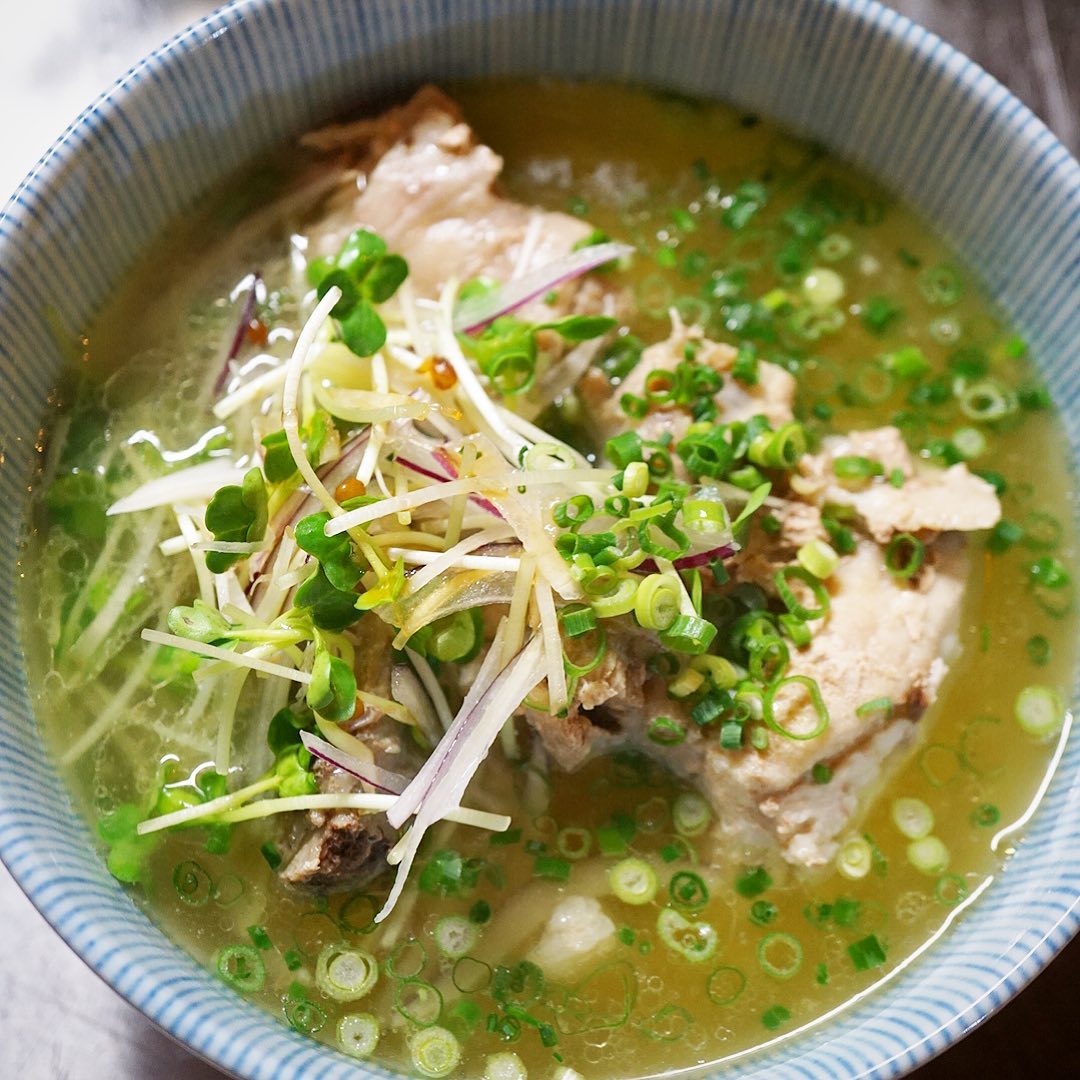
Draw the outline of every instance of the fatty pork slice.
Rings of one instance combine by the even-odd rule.
[[[1000,506],[993,487],[960,463],[944,469],[915,463],[899,431],[893,426],[825,438],[820,454],[804,456],[800,464],[800,491],[817,504],[852,508],[873,538],[886,544],[894,533],[968,531],[993,527],[1000,518]],[[836,477],[834,466],[837,459],[845,456],[863,457],[881,464],[884,473],[861,485],[845,485]],[[889,477],[895,470],[904,480],[900,486],[894,486]]]
[[[793,650],[788,675],[805,675],[815,679],[831,719],[819,737],[796,741],[772,731],[766,750],[724,750],[716,739],[692,735],[669,756],[675,770],[695,781],[714,804],[724,831],[734,838],[754,843],[772,834],[788,861],[806,867],[823,866],[835,856],[838,836],[856,813],[890,757],[913,740],[920,715],[934,700],[954,654],[968,561],[961,536],[944,536],[928,548],[925,566],[914,583],[898,582],[885,568],[882,550],[870,540],[859,540],[855,553],[842,559],[831,583],[831,610],[805,650]],[[817,718],[805,693],[784,692],[776,698],[775,718],[786,729],[803,734],[813,729]],[[659,682],[647,693],[646,716],[672,710]],[[810,772],[817,762],[828,762],[835,775],[828,785],[814,785]],[[859,715],[860,706],[885,699],[893,706]]]
[[[645,348],[637,365],[621,382],[614,382],[598,369],[590,369],[579,382],[579,392],[601,442],[626,430],[632,425],[646,441],[655,441],[668,432],[676,445],[683,437],[692,422],[691,412],[679,405],[655,407],[640,421],[631,421],[620,405],[621,396],[626,393],[644,397],[647,377],[656,370],[673,371],[686,358],[688,345],[695,362],[708,366],[723,377],[723,386],[715,396],[720,422],[745,421],[756,415],[764,415],[774,427],[791,420],[796,387],[794,377],[782,368],[766,361],[759,362],[757,383],[747,384],[735,379],[731,372],[737,353],[730,345],[715,342],[705,337],[700,328],[684,326],[675,314],[669,338]]]
[[[418,296],[434,298],[450,277],[463,281],[481,274],[502,282],[565,256],[592,232],[588,223],[565,214],[540,210],[503,197],[495,188],[503,167],[502,158],[478,139],[462,117],[459,107],[436,87],[426,85],[407,104],[394,108],[377,118],[328,127],[305,136],[302,142],[318,151],[340,154],[344,184],[332,211],[311,230],[309,255],[334,255],[351,231],[361,226],[375,232],[408,261],[412,285]],[[554,305],[541,304],[532,313],[544,318],[571,310],[597,310],[604,305],[606,292],[593,278],[563,285]]]

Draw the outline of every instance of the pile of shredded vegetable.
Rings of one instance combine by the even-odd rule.
[[[388,857],[398,874],[379,919],[395,906],[426,831],[443,818],[501,831],[510,818],[461,807],[464,791],[501,730],[523,705],[565,714],[579,678],[601,663],[606,645],[603,620],[626,616],[657,636],[669,655],[715,660],[726,669],[716,681],[709,663],[682,672],[683,681],[723,687],[731,664],[705,654],[718,631],[702,614],[702,568],[724,581],[723,562],[737,551],[736,531],[766,499],[770,485],[761,469],[791,467],[806,446],[800,425],[696,423],[678,447],[644,443],[632,429],[608,441],[602,467],[526,419],[560,391],[598,340],[619,330],[614,317],[574,314],[540,323],[522,321],[513,312],[561,283],[627,256],[627,247],[602,240],[508,284],[449,282],[436,302],[413,297],[406,263],[371,232],[357,230],[334,259],[311,263],[310,313],[288,361],[243,380],[232,373],[236,342],[222,373],[213,412],[219,420],[261,402],[247,454],[218,457],[145,484],[109,508],[111,515],[172,508],[180,531],[160,547],[193,558],[200,595],[167,615],[168,631],[145,629],[144,640],[194,653],[202,662],[196,677],[229,676],[233,711],[248,673],[287,680],[299,688],[295,706],[314,715],[317,728],[282,740],[274,769],[251,785],[229,791],[233,713],[221,711],[213,783],[202,801],[157,806],[137,834],[193,824],[224,825],[289,811],[332,808],[381,813],[403,833]],[[412,779],[377,768],[367,747],[343,726],[367,708],[409,726],[429,757]],[[354,656],[368,611],[391,625],[412,667],[397,667],[391,699],[375,695],[356,683]],[[453,715],[431,662],[463,662],[483,656],[461,708]],[[360,777],[364,790],[346,794],[320,794],[310,769],[313,756]],[[678,373],[692,399],[710,401],[715,374],[689,356]],[[494,604],[506,610],[488,642],[478,612]],[[566,642],[592,642],[590,658],[570,660]],[[677,449],[690,482],[675,480],[670,449]],[[726,476],[739,459],[741,476]]]

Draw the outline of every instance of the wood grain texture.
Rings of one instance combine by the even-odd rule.
[[[56,937],[0,866],[0,923],[6,948],[0,950],[0,1060],[0,1077],[28,1080],[213,1080],[221,1075],[173,1043],[96,978]],[[215,0],[39,0],[34,4],[5,4],[5,33],[0,39],[0,103],[9,106],[8,141],[0,166],[4,190],[13,187],[46,144],[93,94],[156,42],[216,5]],[[1080,0],[893,0],[891,5],[964,51],[1014,91],[1077,153],[1080,147]],[[1080,999],[1080,942],[1074,942],[1026,991],[957,1046],[917,1072],[918,1080],[987,1080],[1031,1076],[1052,1080],[1080,1077],[1080,1041],[1076,1037],[1073,1014]]]
[[[1075,153],[1080,151],[1080,0],[891,0],[890,5],[955,45],[1015,92],[1058,136]]]

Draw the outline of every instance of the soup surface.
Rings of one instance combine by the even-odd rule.
[[[388,872],[339,888],[323,868],[290,885],[281,879],[307,815],[219,816],[139,836],[137,823],[263,785],[281,797],[319,797],[298,728],[332,737],[310,714],[319,650],[360,674],[340,723],[354,723],[354,697],[396,731],[398,713],[416,722],[416,675],[403,687],[368,678],[366,654],[390,647],[376,610],[342,631],[274,642],[235,593],[216,591],[194,542],[226,544],[208,554],[243,562],[266,546],[238,501],[228,530],[211,529],[207,497],[188,469],[251,466],[252,430],[262,440],[271,522],[302,480],[271,478],[272,454],[288,453],[280,416],[281,372],[317,299],[311,284],[325,221],[342,215],[341,162],[318,149],[290,147],[205,201],[163,239],[77,348],[52,426],[22,564],[24,634],[40,723],[117,876],[173,940],[288,1024],[353,1053],[420,1075],[637,1077],[719,1061],[798,1031],[892,977],[935,940],[992,881],[1018,843],[1059,737],[1076,654],[1073,592],[1076,540],[1065,440],[1023,346],[914,214],[876,186],[816,148],[728,108],[621,87],[485,81],[450,88],[468,125],[505,160],[499,188],[505,200],[565,213],[637,251],[588,277],[619,298],[586,377],[628,378],[642,346],[667,340],[673,317],[701,330],[684,363],[709,340],[739,348],[737,364],[767,363],[794,376],[794,421],[815,455],[830,434],[896,427],[920,468],[957,468],[1000,499],[1000,521],[969,533],[961,615],[943,645],[950,670],[925,699],[862,701],[859,712],[886,732],[895,707],[912,731],[850,781],[848,748],[810,759],[797,787],[814,808],[833,789],[841,820],[808,855],[788,835],[765,842],[676,754],[702,736],[747,756],[788,741],[761,711],[784,667],[741,686],[755,653],[711,645],[728,668],[694,666],[677,644],[634,656],[658,678],[698,680],[689,692],[669,680],[670,716],[649,713],[643,738],[617,735],[625,716],[593,713],[588,759],[572,772],[559,767],[561,732],[543,728],[552,682],[496,740],[462,804],[513,819],[503,832],[436,819],[395,908],[377,923],[394,877]],[[860,550],[881,547],[905,590],[943,570],[940,528],[899,528],[887,545],[866,540],[862,510],[825,505],[827,537],[797,559],[811,591]],[[470,353],[505,401],[596,465],[619,465],[591,396],[570,382],[529,412],[512,390],[527,346],[501,369]],[[357,434],[403,421],[464,426],[460,407],[417,417],[403,394],[390,420],[359,396],[322,433],[345,454]],[[479,660],[422,636],[410,640],[454,712],[478,674]],[[143,641],[142,627],[179,631],[171,611],[202,595],[233,629],[189,637],[218,653]],[[478,619],[442,614],[438,626],[483,656],[509,595]],[[866,453],[832,455],[853,492],[905,484]],[[246,625],[271,665],[295,665],[307,684],[230,666]],[[796,658],[812,595],[799,591],[767,647]],[[682,574],[686,604],[731,590],[707,558]],[[784,610],[769,582],[755,593],[741,585],[724,618]],[[105,510],[157,478],[189,485],[128,514]],[[642,430],[672,381],[651,375],[623,427]],[[435,740],[420,726],[395,753],[409,777]],[[647,490],[691,454],[659,440]],[[564,647],[580,669],[595,617],[576,631],[563,614]],[[750,526],[768,535],[783,528],[781,502],[764,504]],[[799,491],[795,466],[771,474],[768,461],[757,472],[778,492]],[[527,553],[497,537],[480,556],[521,565]],[[331,494],[353,508],[365,490],[345,475]],[[409,479],[386,463],[387,496],[409,491]],[[392,343],[407,332],[392,302],[384,309]],[[395,529],[439,531],[402,511]],[[211,407],[239,392],[249,396],[231,412]],[[632,485],[629,464],[608,499]],[[292,569],[283,592],[311,579]]]

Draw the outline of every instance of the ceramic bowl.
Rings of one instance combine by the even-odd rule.
[[[145,245],[209,186],[271,146],[323,119],[433,78],[502,73],[629,79],[735,103],[810,135],[878,177],[916,206],[935,230],[945,235],[1026,337],[1062,411],[1073,455],[1080,453],[1080,166],[1033,115],[993,78],[935,36],[869,0],[369,0],[241,0],[195,24],[141,62],[75,121],[25,181],[0,218],[0,451],[0,853],[20,885],[61,936],[100,976],[169,1034],[229,1072],[252,1079],[387,1076],[300,1036],[227,990],[157,930],[106,872],[40,741],[27,700],[14,591],[17,544],[47,396],[61,368],[62,340],[77,335]],[[963,1036],[1034,977],[1080,926],[1080,744],[1066,743],[1016,854],[988,888],[929,949],[842,1010],[724,1065],[723,1077],[889,1077],[904,1073]]]

